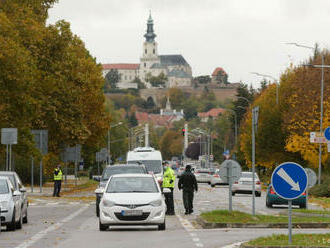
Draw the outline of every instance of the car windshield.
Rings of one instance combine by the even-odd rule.
[[[15,179],[14,175],[2,174],[0,172],[0,176],[3,176],[9,178],[10,182],[11,182],[15,189],[16,191],[16,186]]]
[[[0,194],[8,194],[9,192],[9,190],[8,185],[6,180],[0,180]]]
[[[156,184],[154,178],[150,177],[113,177],[110,181],[107,188],[107,193],[132,193],[136,192],[141,193],[155,193],[159,192]]]
[[[241,178],[252,178],[252,175],[254,174],[250,173],[241,173]],[[255,174],[255,178],[258,178],[257,174]]]
[[[112,175],[121,174],[145,174],[146,172],[144,168],[139,166],[117,166],[113,166],[106,168],[102,176],[102,181],[107,181]]]
[[[208,170],[197,170],[196,173],[204,174],[208,174],[211,172]]]
[[[135,164],[140,163],[144,164],[148,172],[151,172],[155,174],[158,174],[162,172],[162,164],[160,160],[140,160],[138,161],[130,161],[127,163],[132,164],[132,163]]]

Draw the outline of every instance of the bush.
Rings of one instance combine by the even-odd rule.
[[[330,176],[328,175],[326,175],[322,177],[322,181],[321,185],[316,184],[315,186],[311,188],[309,192],[310,194],[311,195],[317,197],[330,197]]]

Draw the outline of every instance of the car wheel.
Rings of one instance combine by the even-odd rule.
[[[306,203],[302,203],[304,204],[300,204],[299,207],[302,209],[306,209]]]
[[[211,187],[214,188],[216,186],[213,184],[211,184]]]
[[[212,183],[208,182],[209,185]]]
[[[235,192],[232,192],[232,196],[235,196]]]
[[[108,226],[103,224],[99,221],[99,230],[102,231],[103,231],[107,230]]]
[[[164,223],[158,225],[158,230],[160,230],[161,231],[166,229],[166,224],[164,220]]]
[[[26,213],[24,217],[23,218],[23,222],[24,224],[28,223],[28,210],[26,210]]]
[[[15,208],[13,212],[12,221],[8,224],[7,225],[7,230],[10,231],[15,231],[16,229],[16,222],[15,224],[16,213]]]
[[[271,205],[267,199],[266,202],[266,207],[271,208],[272,208],[272,203]]]
[[[256,192],[256,197],[261,197],[261,192]]]
[[[16,222],[16,229],[21,229],[23,224],[22,211],[21,212],[20,217],[18,222]]]

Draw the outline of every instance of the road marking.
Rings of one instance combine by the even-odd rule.
[[[58,222],[43,230],[39,232],[33,236],[16,247],[17,248],[25,248],[29,247],[33,244],[41,239],[50,232],[51,232],[59,228],[67,222],[71,221],[71,220],[79,215],[89,207],[90,206],[86,205],[84,206],[74,213],[70,215]]]
[[[239,248],[242,243],[247,242],[245,241],[241,242],[234,243],[226,246],[221,247],[224,248]]]

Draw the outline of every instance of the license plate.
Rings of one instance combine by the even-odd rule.
[[[252,182],[248,181],[243,181],[243,184],[248,185],[252,185]]]
[[[121,213],[122,216],[141,216],[143,213],[143,211],[141,210],[122,210]]]

